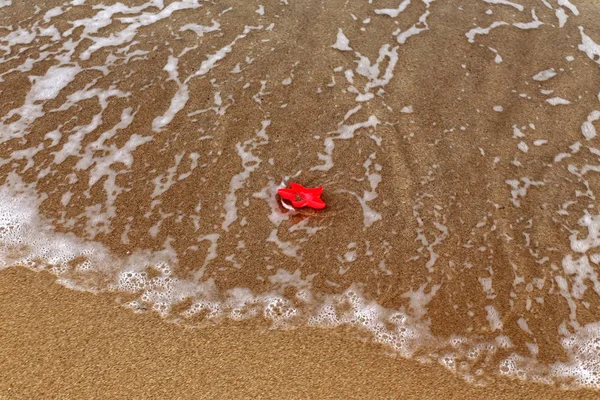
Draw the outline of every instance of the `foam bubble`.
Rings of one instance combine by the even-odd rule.
[[[562,344],[568,352],[568,361],[564,362],[556,362],[551,367],[553,374],[558,377],[573,379],[580,385],[591,387],[596,387],[600,386],[600,364],[598,361],[600,358],[600,322],[595,322],[586,325],[579,329],[574,334],[567,336],[562,339]]]
[[[541,71],[534,75],[532,79],[538,81],[544,81],[548,80],[557,75],[557,73],[553,68],[545,70]]]
[[[349,39],[344,35],[343,31],[340,27],[337,34],[337,39],[335,44],[331,46],[333,48],[342,51],[352,51],[352,49],[349,45]]]

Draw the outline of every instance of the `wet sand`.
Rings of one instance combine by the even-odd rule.
[[[0,307],[3,311],[0,346],[0,399],[115,399],[122,398],[167,399],[303,399],[564,399],[597,399],[599,394],[591,391],[566,392],[552,387],[516,381],[499,380],[487,387],[473,387],[436,365],[421,365],[414,361],[387,357],[380,346],[354,341],[347,332],[307,328],[291,331],[274,331],[243,323],[229,323],[206,329],[186,329],[173,324],[162,323],[155,314],[135,314],[117,305],[113,296],[72,291],[56,284],[52,276],[46,273],[37,274],[21,268],[12,268],[0,272]]]

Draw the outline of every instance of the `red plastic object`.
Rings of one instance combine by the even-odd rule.
[[[326,203],[320,198],[323,190],[322,186],[314,188],[307,188],[297,183],[292,182],[290,185],[290,189],[279,189],[278,194],[284,199],[291,201],[292,205],[296,208],[308,207],[316,209],[322,209],[326,207]]]

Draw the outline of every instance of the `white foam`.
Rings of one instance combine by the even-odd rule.
[[[494,22],[486,28],[478,27],[472,29],[468,31],[465,35],[468,39],[469,43],[474,43],[475,41],[475,37],[478,35],[485,35],[489,34],[491,30],[498,27],[508,25],[508,23],[503,21],[498,21]]]
[[[199,37],[203,37],[207,33],[219,31],[221,26],[218,22],[213,19],[211,22],[212,24],[208,26],[205,26],[197,24],[191,23],[183,25],[179,30],[180,32],[187,31],[191,31],[195,33]]]
[[[559,22],[559,28],[563,28],[567,22],[568,16],[562,7],[556,8],[555,15]]]
[[[490,330],[493,332],[497,330],[502,330],[503,326],[499,312],[498,312],[494,306],[490,305],[484,307],[484,308],[487,312],[487,319],[490,325]]]
[[[377,60],[373,63],[366,57],[357,52],[358,57],[356,71],[357,74],[369,79],[361,91],[354,86],[348,87],[348,92],[358,94],[354,101],[363,102],[373,99],[375,95],[371,91],[376,88],[380,89],[377,93],[382,93],[383,88],[389,83],[393,76],[393,72],[398,59],[397,47],[392,48],[387,44],[380,47]],[[387,58],[388,64],[383,74],[381,74],[380,67]],[[352,73],[347,71],[346,77],[349,82],[353,83]]]
[[[245,26],[243,33],[239,35],[237,35],[235,39],[227,45],[224,46],[216,52],[208,56],[205,61],[202,62],[199,68],[194,75],[199,76],[205,75],[217,66],[217,62],[218,62],[225,58],[228,54],[232,52],[234,45],[240,40],[245,38],[251,31],[255,30],[259,30],[264,29],[262,25],[254,27],[255,26]]]
[[[120,3],[110,6],[103,6],[99,7],[102,11],[98,12],[95,16],[89,19],[78,20],[73,25],[73,29],[79,26],[85,27],[82,37],[89,39],[92,43],[89,47],[82,52],[80,56],[81,60],[88,60],[97,51],[105,47],[119,46],[132,41],[136,35],[139,28],[151,25],[157,22],[170,17],[176,11],[188,9],[192,9],[200,7],[198,0],[183,0],[178,2],[174,2],[165,7],[160,6],[160,11],[154,14],[147,12],[134,17],[126,17],[120,18],[120,22],[127,26],[123,29],[113,33],[107,37],[97,36],[93,35],[102,28],[109,25],[112,21],[114,14],[121,13],[130,13],[138,11],[152,5],[148,3],[140,7],[128,7]]]
[[[2,42],[6,42],[8,45],[0,45],[0,49],[6,51],[4,52],[10,53],[13,46],[32,43],[35,39],[36,35],[35,31],[29,31],[23,28],[18,28],[16,29],[12,29],[8,35],[4,36]]]
[[[544,181],[536,181],[528,177],[523,177],[519,180],[506,180],[506,183],[512,187],[511,194],[512,198],[511,201],[515,207],[520,207],[520,199],[526,196],[527,192],[530,187],[536,187],[545,185]]]
[[[411,2],[411,0],[403,0],[399,5],[398,7],[394,9],[390,8],[382,9],[376,9],[373,11],[377,14],[382,15],[386,15],[392,18],[395,18],[406,9]]]
[[[570,237],[571,245],[572,250],[579,253],[584,253],[592,248],[600,245],[600,215],[593,216],[586,212],[584,216],[578,221],[579,225],[588,229],[587,237],[583,239],[577,239],[578,235],[577,231],[573,232]]]
[[[517,322],[518,326],[525,332],[529,334],[529,335],[533,335],[533,333],[529,327],[526,319],[522,317],[517,320]]]
[[[435,284],[431,285],[424,283],[416,290],[410,290],[402,294],[401,298],[402,297],[409,299],[409,308],[411,311],[411,315],[419,319],[423,318],[427,313],[426,307],[433,299],[441,286],[441,284]],[[430,285],[429,292],[426,292],[426,288]]]
[[[44,269],[49,270],[62,279],[62,283],[70,287],[91,291],[103,290],[106,277],[110,281],[112,274],[119,274],[123,271],[143,267],[150,264],[159,265],[170,256],[164,252],[153,255],[143,252],[133,253],[126,261],[113,258],[105,247],[98,243],[83,240],[69,233],[55,232],[46,220],[38,214],[39,204],[43,198],[36,196],[33,185],[25,185],[15,173],[9,173],[6,183],[0,190],[0,269],[13,265],[21,265],[35,270]],[[81,282],[74,280],[78,272],[92,269],[100,273],[96,280],[92,280],[87,277]],[[85,262],[73,263],[83,257]],[[66,280],[66,276],[72,277]]]
[[[517,125],[513,125],[513,138],[521,138],[526,136],[519,128]]]
[[[0,123],[3,129],[3,133],[0,137],[0,144],[12,139],[26,136],[33,122],[44,115],[43,106],[43,102],[49,100],[56,98],[62,90],[70,84],[81,70],[81,67],[66,67],[61,64],[50,66],[44,76],[34,76],[30,77],[32,85],[25,98],[24,104],[21,107],[10,110],[0,121]],[[6,126],[5,121],[14,120]]]
[[[299,261],[301,261],[301,257],[299,254],[301,247],[297,245],[290,241],[285,241],[281,240],[278,236],[278,229],[274,228],[276,229],[271,230],[269,237],[266,240],[266,242],[274,243],[279,249],[281,253],[289,257],[294,258]]]
[[[496,21],[491,24],[487,27],[476,27],[471,29],[465,33],[469,43],[474,43],[477,35],[488,35],[494,29],[502,26],[506,26],[511,25],[520,29],[524,30],[535,29],[539,28],[543,24],[536,15],[535,10],[532,9],[532,22],[523,23],[517,22],[510,24],[504,21]],[[496,57],[495,62],[499,64],[502,62],[502,58],[499,55],[496,49],[489,47],[489,49],[495,53]],[[503,3],[501,4],[506,4],[510,2]]]
[[[382,220],[382,215],[370,207],[368,203],[374,200],[378,197],[376,190],[382,179],[380,172],[382,168],[379,164],[373,163],[376,158],[376,153],[372,153],[369,157],[363,164],[366,172],[366,176],[370,186],[371,190],[365,190],[361,196],[353,192],[346,190],[339,190],[343,193],[348,193],[354,196],[359,202],[361,206],[363,214],[363,224],[365,228],[372,226],[377,221]]]
[[[349,45],[350,42],[348,38],[344,35],[343,31],[340,27],[338,30],[336,42],[335,44],[331,46],[333,48],[342,51],[352,51],[352,49]]]
[[[409,38],[417,35],[425,31],[429,30],[429,26],[427,22],[427,19],[430,14],[429,7],[431,3],[427,0],[422,0],[426,5],[426,11],[419,17],[419,21],[406,30],[404,31],[397,30],[394,34],[397,38],[397,42],[400,44],[404,44]]]
[[[374,128],[381,122],[373,115],[368,118],[367,121],[349,125],[341,125],[339,129],[328,134],[329,135],[336,135],[326,137],[324,144],[324,153],[319,153],[318,158],[324,162],[324,164],[311,167],[310,170],[315,170],[328,171],[334,166],[332,156],[335,146],[335,140],[347,140],[353,138],[357,130],[367,128]]]
[[[420,242],[422,246],[418,251],[420,252],[426,250],[429,257],[425,265],[429,273],[433,273],[435,264],[439,257],[435,250],[436,246],[442,244],[449,235],[449,231],[448,227],[444,225],[446,219],[442,218],[438,221],[433,220],[433,225],[435,229],[433,236],[435,237],[432,241],[425,232],[425,223],[422,218],[421,213],[424,204],[423,200],[431,196],[427,194],[421,194],[413,206],[413,216],[417,222],[416,233],[416,241]]]
[[[509,337],[502,335],[500,335],[495,338],[495,340],[496,342],[500,348],[504,348],[505,349],[510,348],[513,346],[512,342]]]
[[[600,119],[600,111],[596,110],[591,112],[588,116],[586,121],[581,125],[581,131],[586,140],[590,140],[596,137],[597,133],[596,129],[593,123]]]
[[[525,153],[527,153],[529,149],[528,145],[523,141],[520,141],[517,146],[519,150],[520,150]]]
[[[592,322],[576,330],[574,334],[566,335],[561,341],[568,354],[568,361],[564,362],[557,362],[551,365],[552,372],[555,376],[570,379],[574,379],[578,384],[589,387],[596,387],[600,386],[600,367],[597,360],[600,359],[600,322]]]
[[[553,68],[541,71],[534,75],[532,79],[538,81],[545,81],[557,75],[557,73]]]
[[[524,6],[521,5],[507,0],[482,0],[485,2],[489,4],[494,4],[511,6],[520,11],[524,11]]]
[[[494,62],[497,64],[499,64],[503,62],[503,59],[496,49],[492,48],[493,47],[489,47],[487,48],[495,54]]]
[[[600,45],[598,44],[587,35],[586,35],[582,26],[579,27],[582,43],[578,45],[578,49],[586,54],[589,58],[595,62],[600,65]]]
[[[63,67],[51,66],[43,77],[32,77],[31,80],[33,84],[29,92],[31,100],[35,101],[52,99],[57,97],[58,93],[74,80],[77,75],[82,69],[78,67]]]
[[[114,137],[119,130],[127,128],[133,121],[135,115],[130,108],[125,108],[121,115],[120,121],[111,128],[106,131],[96,140],[88,144],[83,150],[83,154],[79,153],[79,159],[75,165],[75,170],[89,170],[89,176],[88,187],[90,188],[106,176],[108,178],[103,181],[103,188],[106,194],[106,198],[104,218],[108,221],[116,215],[115,203],[116,199],[123,189],[116,184],[117,177],[124,172],[111,168],[111,165],[120,164],[129,169],[133,162],[133,152],[140,146],[152,140],[150,136],[144,136],[136,134],[131,135],[124,144],[120,147],[114,144],[106,145],[105,142]],[[90,232],[94,231],[91,226],[87,229]],[[102,156],[97,155],[102,150]],[[60,156],[58,161],[64,157]]]
[[[310,289],[312,286],[312,281],[317,274],[312,274],[308,275],[304,278],[301,277],[301,271],[297,268],[292,274],[287,270],[283,269],[279,269],[275,274],[271,275],[268,279],[272,284],[276,284],[282,290],[288,287],[294,287],[298,289]]]
[[[572,103],[568,100],[557,96],[547,99],[546,98],[546,102],[554,106],[559,105],[567,105]]]
[[[57,16],[62,15],[64,11],[63,11],[62,7],[58,6],[55,7],[47,11],[46,12],[43,17],[44,21],[44,22],[48,23],[53,18]]]
[[[579,12],[576,6],[571,3],[570,0],[557,0],[558,5],[569,9],[573,15],[578,16],[579,14]]]
[[[155,132],[158,132],[172,121],[176,114],[184,108],[189,98],[189,91],[187,83],[182,83],[179,78],[178,69],[177,71],[179,59],[170,55],[167,62],[163,70],[168,72],[170,80],[175,81],[178,87],[176,92],[171,100],[170,106],[164,114],[155,118],[152,123],[152,127]]]
[[[165,172],[160,174],[153,179],[152,178],[152,183],[154,183],[154,189],[150,197],[153,198],[160,196],[171,188],[171,187],[176,181],[175,176],[179,166],[183,158],[185,153],[181,151],[181,153],[175,155],[175,161],[174,165],[169,167]]]
[[[323,326],[358,325],[370,332],[376,342],[387,344],[400,354],[406,357],[411,356],[416,349],[416,344],[422,340],[426,340],[431,337],[428,327],[402,312],[383,308],[376,303],[365,300],[360,294],[359,290],[353,285],[341,295],[326,297],[314,316],[310,317],[308,321],[310,325]],[[350,305],[350,310],[340,315],[335,308],[335,304],[346,304]]]
[[[257,130],[255,138],[250,139],[244,142],[237,143],[236,147],[238,155],[241,159],[243,171],[233,176],[230,181],[229,190],[224,202],[224,210],[225,208],[224,220],[222,224],[222,229],[227,231],[230,225],[237,220],[237,199],[236,192],[243,187],[253,171],[257,169],[262,161],[259,157],[254,155],[252,152],[257,146],[267,144],[269,140],[266,130],[271,124],[271,120],[263,120],[261,128]]]
[[[532,29],[536,29],[543,25],[544,24],[540,21],[535,12],[535,9],[532,8],[531,13],[532,17],[532,21],[525,23],[513,23],[512,25],[520,29],[527,30]]]

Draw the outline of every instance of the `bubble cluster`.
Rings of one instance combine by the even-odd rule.
[[[595,387],[600,386],[600,323],[596,322],[585,325],[574,334],[563,338],[561,342],[568,352],[569,361],[565,362],[558,362],[552,365],[552,371],[555,376],[568,379],[573,379],[579,384],[584,386]]]

